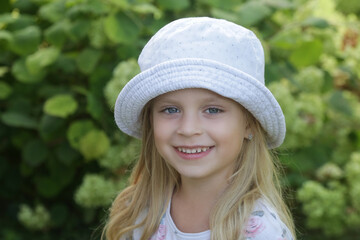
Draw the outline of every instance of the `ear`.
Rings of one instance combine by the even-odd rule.
[[[248,124],[245,130],[245,139],[250,140],[252,140],[253,136],[253,132],[250,126],[250,124]]]

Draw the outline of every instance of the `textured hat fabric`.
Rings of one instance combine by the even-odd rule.
[[[241,26],[225,20],[205,17],[179,19],[168,24],[158,31],[143,48],[138,60],[141,72],[128,82],[119,94],[115,106],[115,120],[119,128],[124,132],[137,138],[141,137],[141,128],[139,118],[142,109],[148,101],[167,92],[190,88],[201,88],[210,90],[218,94],[231,99],[239,103],[244,107],[256,118],[267,133],[267,143],[269,148],[274,148],[280,146],[284,140],[286,129],[284,115],[278,103],[272,94],[264,85],[264,53],[260,42],[253,32]]]

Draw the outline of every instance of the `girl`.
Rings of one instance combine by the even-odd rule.
[[[203,17],[176,20],[159,30],[146,45],[140,55],[139,62],[141,73],[134,77],[121,91],[115,104],[115,119],[118,126],[122,131],[132,136],[142,138],[141,154],[132,174],[129,186],[117,196],[111,207],[109,219],[103,233],[108,240],[131,239],[151,240],[170,239],[232,240],[239,239],[261,239],[265,240],[294,239],[293,223],[289,212],[282,199],[274,163],[268,149],[281,146],[285,135],[285,122],[281,108],[271,93],[264,85],[264,58],[262,46],[256,36],[249,30],[228,21]]]

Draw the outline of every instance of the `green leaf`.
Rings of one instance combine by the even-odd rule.
[[[130,6],[130,5],[127,0],[107,0],[113,5],[117,7],[115,8],[126,9]]]
[[[82,137],[83,137],[90,131],[95,129],[95,127],[92,121],[90,120],[78,120],[80,121],[76,121],[71,124],[67,131],[67,138],[70,144],[73,148],[78,149],[80,148],[80,143],[79,143]]]
[[[99,130],[91,130],[80,140],[79,149],[82,154],[87,160],[96,159],[102,157],[108,150],[110,146],[110,141],[108,137],[103,131]]]
[[[6,112],[1,115],[1,119],[3,122],[5,124],[12,127],[19,127],[32,129],[36,129],[38,126],[38,125],[37,121],[33,118],[29,116],[19,112]]]
[[[41,39],[41,32],[38,26],[30,26],[20,30],[19,30],[13,33],[13,37],[11,42],[10,44],[12,51],[20,55],[26,55],[31,53],[35,51],[40,43]]]
[[[0,67],[0,78],[4,77],[5,74],[9,71],[9,67],[3,66],[4,67]]]
[[[86,48],[88,49],[83,50],[78,56],[76,60],[77,65],[81,72],[88,74],[92,72],[96,66],[101,56],[101,52],[94,49]]]
[[[43,68],[44,68],[50,65],[56,61],[60,53],[59,49],[55,47],[51,47],[47,48],[44,48],[39,50],[33,54],[28,56],[26,60],[26,65],[29,72],[33,74],[37,74],[43,70]]]
[[[58,1],[53,1],[47,4],[42,6],[39,10],[39,12],[38,12],[40,17],[49,21],[55,23],[65,17],[66,9],[65,4],[66,0],[62,0]]]
[[[15,17],[14,16],[15,20],[7,26],[7,29],[13,31],[21,30],[26,28],[30,26],[34,26],[37,25],[36,16],[24,13],[22,13]]]
[[[3,25],[7,25],[14,22],[15,20],[16,22],[16,19],[12,14],[8,13],[4,13],[0,15],[0,26]]]
[[[257,1],[249,1],[242,5],[241,5],[240,9],[236,12],[239,14],[239,23],[240,23],[244,26],[252,26],[256,24],[267,17],[271,15],[272,11],[269,7]]]
[[[212,8],[211,11],[211,15],[216,18],[225,19],[232,22],[238,22],[239,20],[239,15],[237,13],[230,11],[217,8]]]
[[[12,41],[13,36],[12,35],[9,31],[4,30],[0,30],[0,45],[7,48],[8,44]]]
[[[140,30],[138,26],[131,18],[126,15],[122,13],[115,13],[117,14],[112,14],[110,15],[105,19],[104,24],[105,32],[109,39],[115,43],[122,43],[133,44],[133,43],[137,38],[139,34]]]
[[[360,10],[360,1],[356,0],[352,0],[344,1],[338,0],[334,2],[336,2],[337,6],[336,6],[338,10],[346,14],[354,13],[355,14],[359,14]]]
[[[18,59],[14,64],[12,68],[12,73],[18,81],[25,83],[34,84],[32,83],[37,83],[41,81],[42,81],[46,74],[46,72],[44,71],[39,71],[38,73],[34,74],[31,73],[26,66],[25,59]]]
[[[52,25],[47,29],[45,31],[45,39],[51,44],[60,48],[62,47],[66,40],[66,29],[67,25],[65,21],[61,21]]]
[[[90,113],[93,118],[95,119],[99,119],[102,117],[103,113],[103,108],[101,100],[95,96],[91,93],[88,93],[87,96],[87,105],[86,109],[88,113]]]
[[[55,139],[62,138],[64,134],[65,124],[65,120],[61,118],[51,116],[44,114],[40,122],[39,131],[42,138],[46,141],[54,140]]]
[[[288,30],[284,30],[277,33],[269,42],[272,47],[277,48],[280,50],[286,50],[293,49],[299,46],[302,42],[301,33],[299,29],[295,28]]]
[[[59,94],[47,100],[46,101],[44,105],[44,112],[52,116],[54,116],[64,118],[74,113],[77,109],[78,105],[76,101],[71,95],[65,94]]]
[[[345,98],[342,91],[334,91],[332,95],[330,97],[328,102],[330,107],[343,114],[350,117],[354,115],[350,106],[350,102]]]
[[[77,42],[87,36],[91,26],[90,21],[85,19],[77,19],[76,21],[72,22],[65,22],[66,27],[66,32],[68,36],[72,41]]]
[[[99,0],[87,0],[86,2],[82,0],[82,3],[75,5],[71,7],[68,7],[68,11],[66,13],[67,17],[71,18],[69,19],[74,19],[85,16],[92,16],[95,20],[97,16],[102,16],[106,14],[110,11],[110,7],[107,1]]]
[[[163,14],[161,10],[160,10],[156,7],[153,5],[149,3],[140,3],[142,4],[138,4],[131,6],[131,9],[135,12],[139,14],[153,14],[153,15],[155,19],[159,19],[161,18]]]
[[[292,2],[288,0],[263,0],[262,2],[268,6],[273,8],[280,9],[295,9],[296,6],[297,5]]]
[[[58,69],[63,72],[67,74],[77,74],[76,59],[76,54],[70,53],[60,54],[57,60],[54,64],[54,68]]]
[[[30,166],[35,167],[39,166],[40,164],[44,162],[48,154],[47,146],[41,141],[38,138],[27,143],[23,149],[22,153],[22,157],[25,162]]]
[[[290,62],[299,68],[311,65],[316,63],[319,59],[322,52],[323,46],[322,42],[321,41],[316,39],[316,40],[304,42],[297,48],[294,50],[290,56]]]
[[[11,86],[6,83],[7,82],[0,81],[0,100],[5,99],[12,93],[12,89]]]
[[[188,8],[190,5],[190,1],[188,0],[180,0],[182,1],[176,0],[156,0],[157,4],[162,8],[168,10],[182,10]]]
[[[218,8],[219,9],[232,10],[243,3],[245,1],[241,0],[229,0],[225,1],[221,0],[199,0],[200,3],[205,4],[210,6],[214,9]]]
[[[322,29],[327,28],[330,26],[329,22],[326,20],[322,18],[310,17],[303,21],[301,25],[305,27],[314,27]]]

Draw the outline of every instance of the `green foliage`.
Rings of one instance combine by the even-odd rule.
[[[3,122],[3,123],[9,126],[17,127],[30,128],[35,128],[37,127],[37,123],[36,120],[27,115],[23,113],[17,112],[6,112],[1,115],[1,118]]]
[[[339,236],[343,234],[345,229],[344,225],[346,217],[345,212],[345,190],[336,182],[332,182],[329,188],[324,187],[318,183],[313,181],[307,181],[304,185],[298,192],[298,197],[300,201],[304,202],[303,208],[305,215],[306,213],[309,217],[307,221],[308,226],[312,228],[322,228],[326,235],[332,235]],[[329,225],[333,227],[329,228]]]
[[[121,167],[130,165],[136,158],[137,157],[140,150],[140,144],[138,140],[132,140],[125,146],[114,146],[109,149],[104,157],[100,158],[98,161],[101,167],[107,168],[113,171],[117,171]]]
[[[324,72],[320,69],[313,66],[311,66],[301,70],[295,77],[295,83],[300,90],[306,92],[316,93],[320,93],[321,92],[325,82],[324,76]]]
[[[44,162],[47,156],[48,152],[47,147],[40,140],[36,139],[28,142],[23,149],[22,159],[23,157],[23,159],[28,165],[36,167],[37,166]]]
[[[12,89],[9,84],[8,84],[5,82],[0,81],[0,99],[5,99],[11,94],[12,90]]]
[[[345,168],[345,172],[346,178],[350,188],[350,191],[349,189],[351,203],[358,213],[360,213],[360,161],[360,152],[356,152],[351,154],[350,161],[346,164]],[[360,222],[360,216],[358,216],[359,220]]]
[[[115,104],[119,92],[119,88],[121,90],[131,78],[135,76],[139,72],[139,68],[135,60],[131,59],[130,60],[119,63],[115,68],[113,72],[113,76],[107,84],[104,89],[104,94],[106,98],[108,104],[112,109]]]
[[[12,68],[12,73],[16,79],[17,80],[23,83],[27,83],[32,84],[42,81],[45,76],[45,72],[43,71],[39,71],[35,73],[30,72],[26,65],[26,60],[21,58],[15,62]]]
[[[19,0],[0,2],[0,178],[2,182],[0,197],[5,209],[2,213],[0,239],[90,239],[91,230],[99,225],[113,197],[125,187],[131,166],[138,156],[140,142],[120,132],[115,125],[112,112],[118,94],[128,81],[140,71],[136,60],[143,46],[158,29],[174,19],[191,16],[209,16],[228,19],[255,31],[263,43],[266,55],[266,82],[278,100],[286,116],[287,130],[285,143],[279,150],[279,158],[285,164],[286,182],[294,194],[296,224],[302,233],[298,238],[313,239],[354,239],[359,235],[360,217],[360,154],[360,40],[359,1],[323,0],[255,0],[201,0],[197,1],[159,0],[51,0]]]
[[[116,184],[109,180],[106,180],[103,176],[99,175],[91,174],[85,175],[82,183],[78,189],[75,194],[75,200],[79,205],[90,208],[105,206],[107,206],[110,204],[118,190],[116,187]]]
[[[175,0],[159,0],[155,1],[158,3],[161,8],[168,10],[175,10],[173,11],[185,9],[189,7],[190,5],[190,1],[188,0],[179,1]]]
[[[117,14],[112,14],[107,17],[104,21],[104,28],[105,32],[109,38],[109,39],[115,43],[132,43],[137,37],[139,33],[139,28],[135,22],[128,16],[123,13],[115,13]]]
[[[32,209],[27,205],[21,205],[19,210],[18,217],[19,221],[27,228],[31,230],[44,230],[49,226],[50,222],[50,215],[46,208],[42,205],[38,204],[34,209]]]
[[[27,68],[31,74],[36,74],[42,71],[45,67],[50,65],[56,61],[60,53],[58,49],[54,47],[51,47],[47,48],[41,49],[34,53],[28,56],[26,60],[26,66]]]
[[[48,114],[56,117],[60,117],[64,118],[72,114],[76,111],[78,105],[76,101],[73,97],[69,95],[61,94],[62,95],[57,95],[52,97],[45,102],[44,107],[44,112]]]
[[[310,228],[321,228],[327,236],[340,236],[344,234],[345,229],[351,229],[352,231],[356,231],[360,222],[360,188],[359,190],[360,182],[360,152],[354,152],[345,166],[343,170],[333,163],[327,163],[317,171],[317,178],[326,185],[313,181],[307,181],[298,192],[298,198],[303,204],[303,209],[305,214],[308,215],[307,223]],[[331,224],[332,228],[328,228],[329,224]]]
[[[41,30],[36,26],[29,26],[25,28],[24,29],[18,30],[12,33],[12,37],[10,41],[10,47],[13,52],[20,55],[26,55],[34,52],[37,48],[40,43],[41,34]]]
[[[93,49],[85,49],[78,55],[77,59],[77,63],[79,70],[85,74],[90,74],[94,69],[101,55],[102,54],[98,51]]]
[[[95,159],[99,158],[105,154],[108,150],[110,145],[110,142],[107,136],[103,131],[99,130],[91,130],[80,140],[79,145],[79,149],[85,158],[86,159]]]

